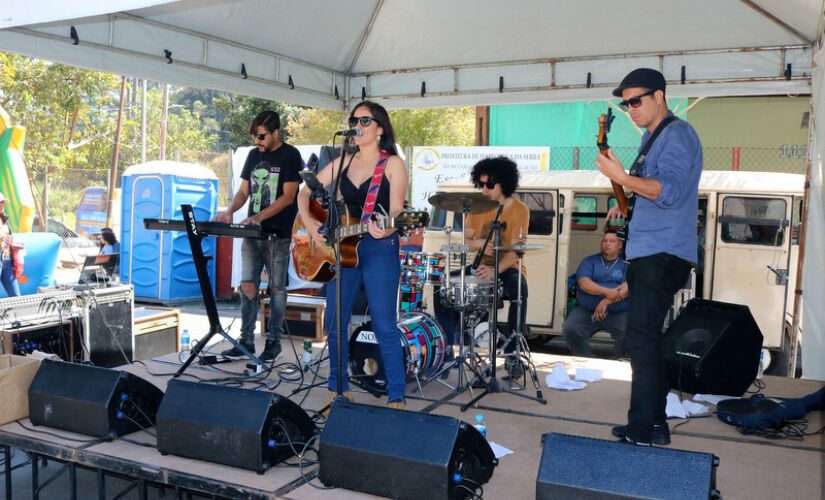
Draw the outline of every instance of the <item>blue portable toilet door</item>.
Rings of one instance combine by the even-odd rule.
[[[169,270],[163,269],[164,263],[163,253],[165,248],[170,246],[172,233],[168,231],[150,230],[146,229],[143,222],[144,218],[163,218],[164,199],[165,193],[163,178],[157,174],[137,177],[133,182],[131,219],[132,235],[130,243],[130,258],[131,282],[134,287],[134,295],[138,297],[161,298],[164,271],[168,274]]]

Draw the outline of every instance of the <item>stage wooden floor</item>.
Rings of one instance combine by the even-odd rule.
[[[460,406],[472,399],[468,391],[457,395],[439,383],[428,384],[422,394],[409,394],[414,384],[409,385],[407,409],[454,417],[471,423],[476,413],[484,414],[488,429],[488,439],[515,452],[501,458],[490,481],[484,485],[484,497],[490,499],[534,499],[536,478],[542,451],[541,436],[548,431],[611,440],[610,427],[625,422],[629,393],[630,368],[628,363],[608,360],[575,358],[545,354],[533,354],[547,405],[504,393],[489,395],[483,398],[476,409],[460,412]],[[825,499],[825,437],[822,433],[799,440],[774,440],[742,434],[714,417],[694,418],[674,429],[679,420],[669,420],[673,437],[670,448],[711,453],[721,458],[717,474],[717,487],[726,499],[749,498]],[[157,450],[119,441],[99,444],[83,449],[77,443],[25,429],[16,422],[0,426],[0,440],[3,444],[38,446],[38,451],[82,464],[100,466],[128,475],[204,488],[212,492],[255,498],[326,499],[364,498],[370,496],[342,489],[320,490],[303,482],[298,468],[280,465],[263,474],[207,462],[160,454]],[[604,370],[604,379],[581,390],[563,391],[546,388],[545,377],[558,362],[564,364],[572,375],[577,366]],[[823,387],[823,382],[779,378],[766,376],[764,395],[799,398]],[[267,379],[277,393],[287,396],[305,409],[316,409],[322,405],[328,391],[323,387],[290,395],[298,386],[296,382],[281,380],[274,374]],[[175,354],[124,368],[164,388],[177,367]],[[203,379],[216,379],[227,375],[208,368],[190,367],[187,373]],[[387,400],[356,390],[354,398],[357,403],[385,406]],[[822,411],[807,414],[809,432],[825,425]],[[303,472],[315,486],[322,486],[316,476],[318,466],[309,466]],[[216,365],[224,370],[241,371],[245,361]],[[155,439],[141,431],[126,437],[150,443]],[[57,435],[82,439],[86,436],[48,429]],[[278,363],[295,358],[285,341],[286,354]],[[447,382],[455,385],[457,372],[453,369]],[[294,341],[297,354],[301,353],[301,338]],[[535,390],[529,384],[524,394],[535,395]],[[217,345],[210,350],[217,352],[226,346]],[[259,352],[264,342],[259,338]],[[369,432],[366,422],[362,432]]]

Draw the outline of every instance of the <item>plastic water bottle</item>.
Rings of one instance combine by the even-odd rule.
[[[184,329],[180,341],[180,352],[186,357],[190,356],[191,346],[190,337],[188,331],[188,329]]]
[[[764,350],[760,350],[760,357],[758,369],[756,377],[756,379],[761,379],[763,375],[764,365],[763,367],[764,361]]]
[[[487,427],[483,415],[477,414],[475,417],[475,421],[474,426],[482,435],[486,440]]]
[[[303,363],[310,363],[312,360],[312,344],[311,340],[304,340],[303,346],[304,350],[302,357]]]

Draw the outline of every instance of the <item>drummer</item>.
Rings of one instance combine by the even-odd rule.
[[[501,246],[507,246],[519,243],[521,235],[527,236],[529,221],[529,210],[525,204],[512,196],[518,187],[519,175],[516,163],[505,157],[485,158],[475,164],[471,172],[471,181],[485,196],[503,206],[499,221],[506,223],[501,232]],[[508,317],[508,337],[517,327],[518,304],[516,303],[519,279],[518,256],[514,251],[499,252],[499,272],[498,277],[503,287],[503,298],[510,301]],[[490,223],[496,219],[497,207],[488,211],[468,214],[466,221],[466,236],[469,247],[476,255],[481,252],[490,231]],[[469,271],[483,279],[493,282],[495,278],[494,241],[491,237],[482,253],[479,265]],[[527,305],[527,294],[526,271],[522,265],[521,294],[522,299],[521,318],[521,326],[525,324]],[[448,330],[456,321],[446,321],[442,314],[437,314],[439,321]],[[507,369],[515,379],[520,376],[520,365]],[[515,343],[508,341],[504,348],[504,353],[511,353],[515,348]],[[447,335],[451,340],[455,335]]]

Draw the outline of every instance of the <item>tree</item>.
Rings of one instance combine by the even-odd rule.
[[[220,130],[226,135],[221,140],[219,146],[225,149],[245,145],[250,145],[249,128],[252,119],[260,112],[266,110],[272,110],[279,113],[281,120],[281,127],[280,138],[288,142],[290,138],[288,132],[290,120],[298,108],[281,103],[260,98],[228,93],[223,93],[222,95],[213,97],[213,103],[218,113],[223,115],[223,118],[218,120]]]
[[[458,108],[435,108],[391,111],[390,115],[397,141],[403,148],[415,146],[470,146],[475,144],[475,107],[460,107]]]

